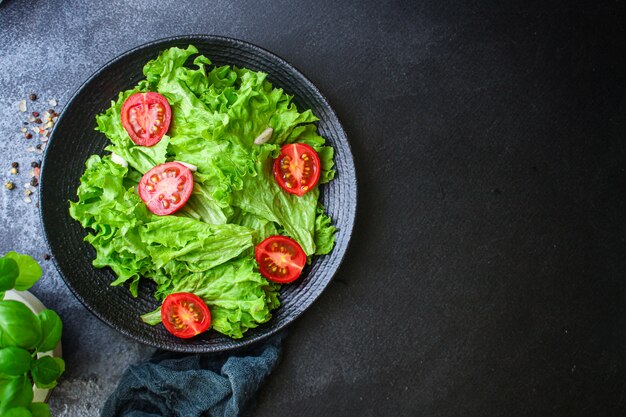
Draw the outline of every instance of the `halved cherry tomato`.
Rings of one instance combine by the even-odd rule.
[[[189,198],[192,192],[194,183],[192,173],[188,168],[177,162],[168,162],[154,167],[143,176],[138,185],[138,192],[140,197],[145,203],[151,212],[158,215],[168,215],[173,213],[182,208]]]
[[[211,317],[210,312],[205,302],[199,297],[191,293],[181,292],[168,295],[163,302],[161,309],[161,314],[162,322],[167,330],[175,336],[181,338],[190,338],[205,331],[210,327],[211,321]]]
[[[274,162],[274,176],[279,185],[286,191],[293,194],[301,196],[311,190],[317,183],[319,179],[321,166],[319,157],[315,150],[309,145],[301,143],[296,143],[283,146],[278,157]]]
[[[167,131],[169,127],[171,119],[171,108],[166,98],[160,94],[155,92],[149,92],[145,93],[137,93],[128,97],[124,103],[121,110],[121,118],[122,124],[133,142],[141,146],[152,146],[158,143]]]
[[[286,236],[270,236],[264,240],[256,247],[255,252],[256,260],[259,266],[260,273],[269,280],[279,283],[289,283],[295,280],[299,277],[307,259],[304,251],[296,241]]]

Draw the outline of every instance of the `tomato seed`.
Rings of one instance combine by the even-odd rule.
[[[159,176],[156,174],[155,174],[150,177],[150,181],[154,183],[155,184],[159,182]]]
[[[179,175],[179,170],[175,168],[171,168],[164,171],[165,176],[171,178],[175,177]]]
[[[168,209],[170,206],[170,202],[167,200],[162,200],[162,204],[164,209]]]

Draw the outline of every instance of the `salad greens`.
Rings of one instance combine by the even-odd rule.
[[[210,308],[213,329],[234,338],[240,338],[246,330],[270,319],[272,310],[279,306],[278,285],[267,280],[260,274],[254,256],[254,246],[267,237],[278,234],[287,235],[299,242],[308,257],[330,253],[334,243],[334,227],[319,201],[318,187],[301,197],[283,191],[274,179],[272,164],[282,145],[297,142],[305,143],[316,149],[321,161],[320,185],[334,178],[333,159],[334,151],[317,132],[314,122],[318,120],[309,109],[300,113],[289,95],[266,80],[267,74],[230,66],[215,66],[192,45],[185,49],[169,48],[144,66],[145,78],[133,89],[122,92],[112,106],[97,117],[97,129],[111,141],[105,149],[122,157],[129,165],[124,167],[113,162],[110,156],[91,155],[77,192],[78,200],[70,203],[70,214],[89,232],[85,239],[96,249],[95,268],[109,267],[118,275],[112,286],[127,283],[132,294],[136,296],[141,276],[152,280],[158,285],[154,295],[160,300],[172,292],[191,292],[201,297]],[[144,172],[167,161],[179,161],[195,165],[193,193],[185,206],[173,216],[158,216],[150,212],[134,190]],[[133,93],[155,91],[166,97],[172,109],[172,120],[169,130],[159,143],[151,147],[136,146],[122,125],[120,114],[123,103]],[[253,139],[270,126],[274,131],[268,143],[256,145]],[[157,311],[142,316],[145,321],[155,325],[161,320]],[[193,65],[185,66],[193,55]]]
[[[49,417],[50,413],[47,403],[33,403],[33,383],[39,388],[53,388],[64,371],[65,365],[63,359],[39,354],[55,349],[61,338],[62,324],[60,317],[53,310],[45,309],[37,316],[23,303],[11,300],[3,300],[5,291],[12,289],[27,290],[41,277],[42,271],[36,261],[27,255],[10,252],[0,259],[0,330],[0,415],[5,416]]]

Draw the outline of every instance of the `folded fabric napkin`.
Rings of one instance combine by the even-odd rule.
[[[229,354],[195,354],[189,355],[157,350],[150,360],[131,366],[123,375],[116,389],[108,399],[101,413],[101,417],[237,417],[248,415],[254,403],[255,395],[261,384],[276,366],[279,360],[282,342],[285,334],[281,332],[263,344]]]

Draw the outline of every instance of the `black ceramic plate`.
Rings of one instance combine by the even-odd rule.
[[[346,136],[336,115],[324,97],[311,82],[284,60],[261,48],[239,40],[212,36],[184,36],[157,41],[138,47],[111,61],[93,75],[76,93],[63,112],[54,129],[45,153],[41,178],[40,201],[41,215],[47,241],[59,272],[76,297],[96,316],[122,333],[143,343],[168,350],[187,352],[214,352],[240,347],[267,337],[289,324],[309,307],[327,286],[337,270],[346,250],[354,223],[356,204],[356,181],[352,156]],[[101,133],[94,131],[96,115],[108,108],[119,92],[130,88],[143,78],[142,71],[144,64],[158,55],[160,51],[173,46],[185,47],[192,43],[217,65],[229,64],[266,72],[271,83],[294,95],[294,101],[300,110],[311,109],[319,118],[319,132],[335,147],[336,179],[320,188],[322,201],[337,228],[336,245],[329,255],[314,258],[311,266],[305,269],[303,277],[293,285],[282,286],[280,305],[269,322],[247,332],[242,339],[233,340],[212,330],[191,340],[183,340],[173,337],[161,326],[152,327],[142,322],[138,315],[158,308],[158,303],[152,295],[154,287],[149,281],[140,285],[139,298],[133,298],[127,288],[109,286],[115,277],[110,269],[96,269],[91,265],[96,251],[83,240],[87,232],[68,215],[68,200],[76,200],[76,191],[88,157],[93,154],[103,154],[108,141]]]

